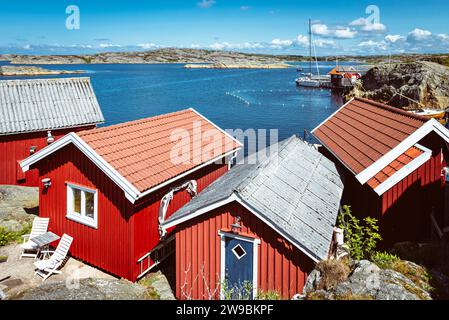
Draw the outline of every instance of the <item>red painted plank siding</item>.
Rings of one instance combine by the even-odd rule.
[[[122,190],[116,185],[80,151],[74,145],[69,145],[40,161],[35,165],[39,170],[39,181],[44,178],[51,178],[52,184],[48,190],[44,190],[40,184],[40,216],[50,217],[50,230],[59,235],[66,233],[75,238],[70,251],[72,255],[112,274],[135,281],[140,273],[140,266],[136,263],[139,258],[150,251],[159,243],[158,220],[159,207],[161,198],[172,188],[177,186],[183,182],[193,179],[197,181],[199,192],[222,175],[228,170],[227,165],[223,164],[211,164],[133,204],[126,199]],[[98,194],[98,229],[92,228],[66,218],[66,181],[97,190]],[[192,199],[187,192],[183,190],[175,194],[168,210],[168,216]]]
[[[92,163],[72,144],[49,156],[38,163],[40,178],[51,178],[52,186],[45,191],[40,185],[40,216],[49,217],[50,221],[49,229],[59,235],[66,233],[75,238],[69,252],[74,256],[104,270],[116,275],[127,278],[131,278],[131,229],[128,222],[133,212],[133,205],[125,198],[122,190],[118,187],[97,167]],[[66,182],[71,182],[98,190],[98,229],[92,228],[66,218],[67,201],[66,196]]]
[[[132,278],[135,279],[140,273],[140,267],[137,263],[138,259],[147,253],[159,243],[158,218],[160,203],[163,196],[171,189],[185,182],[193,179],[197,181],[198,191],[199,193],[206,187],[227,172],[228,168],[226,164],[211,164],[185,177],[137,202],[135,205],[134,212],[130,220],[133,230],[133,265]],[[167,212],[167,218],[192,199],[186,190],[181,190],[175,193],[173,199],[170,203]]]
[[[220,280],[220,237],[217,231],[229,229],[230,224],[234,223],[236,215],[241,217],[242,232],[260,239],[261,243],[258,247],[258,288],[263,291],[276,290],[284,298],[288,299],[297,293],[301,293],[308,274],[314,268],[314,263],[294,246],[284,239],[272,229],[239,204],[234,202],[219,208],[183,224],[176,228],[176,298],[185,299],[189,296],[193,299],[207,299],[209,295],[217,286]],[[219,299],[218,289],[213,298]],[[198,274],[203,274],[197,279]],[[213,289],[208,291],[207,287]]]
[[[343,204],[351,205],[353,214],[361,218],[368,216],[374,217],[380,220],[381,232],[384,239],[382,245],[387,246],[402,241],[421,241],[429,238],[430,228],[430,213],[434,210],[437,220],[441,220],[444,207],[443,192],[444,183],[441,173],[446,164],[448,156],[448,151],[443,140],[433,133],[423,139],[420,144],[432,150],[432,158],[406,177],[381,196],[377,195],[373,189],[366,185],[362,186],[350,172],[346,170],[346,179],[343,200]]]
[[[37,170],[31,170],[25,173],[20,173],[21,169],[17,162],[30,156],[29,148],[32,146],[37,146],[37,151],[47,146],[47,131],[40,131],[42,132],[37,132],[0,136],[0,184],[11,185],[16,185],[37,187],[39,182]],[[85,127],[57,130],[52,130],[52,135],[57,139],[58,139],[70,132],[76,132],[82,130],[94,128],[96,126]]]

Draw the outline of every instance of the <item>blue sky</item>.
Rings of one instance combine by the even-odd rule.
[[[307,54],[307,19],[312,18],[317,55],[340,54],[384,54],[406,52],[449,52],[449,2],[445,0],[408,1],[390,0],[365,1],[361,0],[317,1],[291,0],[146,0],[107,1],[91,0],[72,1],[58,0],[23,0],[19,1],[1,0],[0,20],[0,53],[27,53],[32,54],[67,53],[88,53],[106,51],[144,50],[165,47],[180,47],[230,50],[282,54]],[[80,10],[80,29],[72,30],[66,29],[66,7],[75,4]]]

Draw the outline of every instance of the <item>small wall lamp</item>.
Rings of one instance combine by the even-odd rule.
[[[30,155],[31,155],[35,153],[37,149],[37,146],[30,146],[29,151]]]
[[[51,180],[50,178],[46,178],[41,180],[43,184],[44,188],[49,188],[51,185]]]
[[[242,228],[241,224],[240,226],[241,217],[239,216],[238,215],[235,219],[235,223],[230,225],[231,227],[231,231],[234,233],[238,233]]]
[[[54,142],[55,140],[56,139],[52,136],[51,131],[47,131],[47,143],[50,144]]]

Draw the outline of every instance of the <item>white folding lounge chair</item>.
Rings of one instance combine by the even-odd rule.
[[[33,222],[32,226],[31,233],[23,236],[24,241],[21,245],[23,251],[20,258],[27,257],[35,258],[38,256],[40,249],[35,243],[31,241],[34,237],[41,235],[47,232],[49,223],[49,218],[44,218],[36,217]]]
[[[63,263],[69,251],[73,238],[64,233],[55,251],[42,251],[42,253],[53,253],[49,259],[36,261],[34,264],[37,269],[35,273],[36,274],[42,277],[44,281],[53,274],[60,274],[59,268]]]

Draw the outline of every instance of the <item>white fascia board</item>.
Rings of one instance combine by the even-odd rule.
[[[431,132],[434,131],[447,141],[449,141],[449,133],[447,129],[442,126],[439,122],[434,119],[431,119],[409,136],[405,139],[397,146],[391,150],[374,163],[364,170],[357,175],[356,176],[357,180],[363,185],[367,182],[389,164],[397,158],[407,150],[413,146]]]
[[[197,217],[217,208],[225,205],[231,202],[236,201],[245,208],[270,227],[281,235],[296,247],[302,252],[315,262],[321,261],[320,259],[311,253],[305,248],[292,239],[286,232],[280,229],[272,223],[256,210],[248,204],[240,197],[234,192],[231,196],[223,200],[213,203],[202,208],[190,214],[175,220],[170,221],[162,223],[161,225],[165,230]]]
[[[243,147],[243,144],[234,137],[210,120],[193,108],[189,108],[189,110],[193,111],[196,114],[203,119],[208,122],[212,125],[218,130],[224,134],[239,145],[241,147]]]
[[[126,197],[131,203],[135,203],[139,199],[167,185],[192,173],[235,152],[239,151],[242,147],[239,147],[217,157],[177,176],[142,193],[136,188],[117,171],[110,165],[76,134],[72,132],[62,138],[57,140],[40,151],[31,156],[20,163],[23,171],[25,172],[29,170],[30,165],[34,164],[57,150],[58,150],[70,143],[72,143],[82,152],[95,164],[116,184],[124,191]]]
[[[234,153],[240,150],[242,148],[240,147],[239,147],[219,156],[212,159],[179,175],[172,178],[158,185],[139,194],[137,198],[138,199],[142,198],[149,194],[182,178],[204,167],[213,163]]]
[[[204,207],[188,215],[181,217],[177,219],[165,221],[161,224],[161,227],[165,229],[165,230],[175,226],[192,219],[204,214],[210,211],[220,207],[237,200],[237,199],[234,193],[233,194],[229,196],[229,197],[211,204]]]
[[[377,187],[373,190],[380,196],[390,189],[395,185],[413,172],[430,159],[432,155],[432,151],[431,150],[420,145],[416,144],[415,146],[425,152],[398,171]]]
[[[333,113],[323,121],[316,127],[310,132],[312,133],[313,135],[315,131],[325,123],[333,117],[344,108],[355,100],[355,98],[351,98],[349,101],[342,106],[336,111]]]
[[[134,186],[130,183],[98,154],[85,142],[75,133],[71,132],[62,138],[49,145],[40,151],[22,161],[20,164],[24,172],[28,171],[30,166],[70,143],[72,143],[97,166],[115,183],[123,190],[127,199],[133,203],[134,203],[140,193]]]

